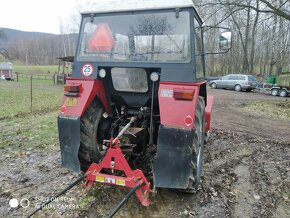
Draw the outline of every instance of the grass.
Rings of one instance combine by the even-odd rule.
[[[13,71],[16,72],[28,74],[49,74],[53,75],[54,73],[58,72],[58,65],[27,65],[22,65],[14,64],[13,67]]]
[[[53,78],[52,80],[52,75],[51,78],[47,76],[46,78],[48,79],[40,79],[39,76],[33,76],[33,81],[32,79],[33,84],[42,84],[53,85],[54,83]],[[30,84],[31,80],[30,75],[26,75],[28,76],[26,77],[19,76],[18,81],[20,83],[25,83]]]
[[[30,100],[30,83],[20,83],[4,81],[0,81],[0,130],[0,149],[9,146],[9,148],[13,148],[23,150],[30,148],[38,147],[43,148],[48,145],[51,146],[57,144],[57,124],[56,120],[63,93],[63,86],[57,86],[40,84],[35,81],[34,80],[32,92],[32,111],[31,113]]]
[[[31,102],[30,83],[18,83],[14,82],[0,81],[0,103],[1,101],[0,110],[0,119],[6,117],[11,117],[15,116],[19,114],[25,114],[31,112]],[[56,110],[60,105],[63,94],[63,90],[62,86],[58,86],[46,85],[38,84],[34,81],[32,89],[32,112]]]
[[[267,117],[272,118],[290,119],[290,101],[257,101],[255,102],[249,103],[244,106],[243,110],[250,113]]]
[[[0,149],[7,147],[11,149],[24,150],[29,150],[33,148],[44,148],[47,146],[54,146],[58,143],[57,126],[56,118],[58,113],[56,112],[50,112],[50,113],[34,115],[32,114],[29,115],[5,119],[0,121],[0,130],[1,128],[0,137]]]

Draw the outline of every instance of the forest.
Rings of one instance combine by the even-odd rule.
[[[206,63],[207,67],[207,73],[215,75],[223,75],[227,73],[249,73],[257,75],[261,77],[278,74],[290,71],[290,1],[286,0],[239,0],[235,1],[229,0],[200,0],[194,1],[201,14],[207,26],[224,26],[231,29],[233,36],[233,46],[228,54],[216,56],[209,56]],[[205,34],[206,47],[211,51],[217,44],[212,44],[210,39],[217,37],[211,34]]]

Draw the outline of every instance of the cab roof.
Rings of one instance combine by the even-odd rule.
[[[128,11],[149,10],[159,9],[180,8],[191,7],[195,8],[192,0],[97,0],[93,1],[89,0],[87,0],[82,2],[81,11],[82,14],[95,13],[117,12],[124,11]]]

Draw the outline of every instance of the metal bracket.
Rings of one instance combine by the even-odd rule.
[[[103,159],[99,164],[93,163],[91,164],[86,173],[87,175],[86,181],[89,185],[88,181],[98,182],[108,184],[133,188],[139,183],[140,187],[136,190],[136,194],[138,198],[143,206],[149,206],[150,202],[149,201],[149,196],[150,184],[144,175],[142,171],[138,169],[132,170],[123,154],[121,149],[120,149],[118,137],[110,140],[110,146],[106,154]],[[111,170],[112,163],[112,159],[114,159],[114,172],[118,171],[119,172],[123,172],[123,176],[118,176],[113,174],[109,174],[101,173],[101,171],[106,170]]]

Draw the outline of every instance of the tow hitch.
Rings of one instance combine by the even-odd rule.
[[[84,180],[84,187],[87,192],[95,182],[97,182],[132,188],[128,194],[112,209],[108,216],[109,217],[113,217],[120,208],[128,201],[131,196],[135,193],[138,198],[143,206],[149,206],[149,196],[150,184],[144,175],[142,171],[138,169],[132,170],[127,161],[119,145],[119,139],[126,131],[134,121],[136,117],[132,117],[129,123],[121,130],[116,138],[112,138],[108,141],[109,147],[102,161],[98,164],[92,163],[88,169],[85,174],[80,177],[66,188],[60,192],[54,197],[50,198],[50,200],[43,204],[27,216],[30,217],[50,203],[55,199],[62,195],[75,186],[80,182]]]
[[[120,147],[118,138],[122,136],[130,126],[132,122],[134,122],[136,118],[132,117],[129,123],[120,131],[118,135],[115,139],[111,138],[109,142],[109,147],[102,161],[98,164],[92,163],[86,172],[85,187],[86,189],[90,189],[94,182],[98,182],[102,183],[128,187],[133,188],[134,192],[127,194],[128,199],[124,202],[126,202],[135,191],[138,198],[143,206],[149,206],[150,202],[148,196],[149,194],[150,184],[147,180],[142,171],[138,169],[132,170],[124,156]]]
[[[115,185],[128,187],[136,189],[136,194],[138,198],[143,206],[149,206],[148,192],[150,188],[150,184],[145,177],[142,171],[138,169],[132,170],[124,156],[119,146],[118,137],[117,140],[110,139],[110,146],[105,156],[102,161],[98,164],[94,163],[89,167],[86,173],[87,176],[85,180],[85,188],[90,189],[93,183],[96,182]],[[122,174],[122,176],[116,176],[115,173]],[[106,173],[102,173],[103,171],[110,172],[110,174]],[[113,140],[116,143],[113,146]]]

